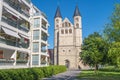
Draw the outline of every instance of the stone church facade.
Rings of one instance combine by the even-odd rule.
[[[74,21],[73,25],[68,18],[65,18],[63,21],[62,17],[59,6],[58,5],[54,19],[55,26],[54,27],[54,64],[57,65],[66,65],[67,68],[73,69],[77,69],[78,67],[78,66],[83,69],[85,68],[83,64],[80,62],[80,58],[79,56],[81,51],[82,39],[82,25],[81,18],[82,18],[80,14],[78,6],[76,6],[73,17]]]

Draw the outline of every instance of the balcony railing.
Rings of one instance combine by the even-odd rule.
[[[47,37],[43,36],[42,37],[41,39],[44,41],[47,41]]]
[[[32,2],[29,0],[25,0],[26,2],[30,4]]]
[[[29,12],[28,12],[24,10],[19,6],[20,4],[19,5],[14,3],[9,0],[2,0],[17,11],[22,14],[28,18],[30,17]]]
[[[16,61],[12,60],[4,59],[0,59],[0,65],[14,65],[12,64]]]
[[[28,28],[24,26],[19,26],[21,25],[17,24],[17,22],[11,20],[6,18],[2,17],[2,21],[14,27],[19,29],[20,30],[27,32],[30,30]]]
[[[0,43],[1,43],[12,46],[17,47],[24,48],[28,48],[29,46],[29,44],[22,43],[18,42],[15,42],[8,40],[0,38]]]
[[[48,30],[47,29],[43,24],[42,27],[44,30]]]
[[[41,49],[41,52],[46,53],[48,51],[45,49]]]
[[[45,65],[47,62],[45,60],[40,62],[42,63],[40,64]]]
[[[16,60],[16,64],[26,64],[28,61],[29,60]]]
[[[16,28],[17,28],[17,23],[11,20],[12,19],[7,19],[3,17],[2,16],[2,21]]]
[[[27,27],[23,26],[19,26],[18,29],[23,31],[28,32],[29,30]]]

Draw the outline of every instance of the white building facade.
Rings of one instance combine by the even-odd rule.
[[[49,25],[47,19],[43,13],[38,9],[28,0],[0,0],[0,68],[23,68],[23,67],[46,66],[48,65],[47,60],[48,56],[47,51],[48,42],[47,44],[48,31],[48,27]],[[44,48],[43,46],[44,44]]]

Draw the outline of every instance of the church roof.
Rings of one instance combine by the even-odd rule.
[[[77,16],[81,16],[78,6],[76,6],[73,17]]]
[[[58,5],[54,18],[60,17],[61,18],[62,18],[59,6]]]

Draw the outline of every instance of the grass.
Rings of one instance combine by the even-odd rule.
[[[112,69],[113,70],[109,69],[102,69],[96,72],[96,73],[92,70],[90,70],[82,71],[78,77],[80,80],[120,80],[120,69],[118,70],[114,69],[116,70]]]

